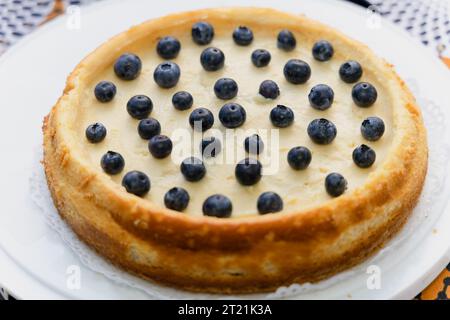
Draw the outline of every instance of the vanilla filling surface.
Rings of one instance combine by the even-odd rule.
[[[134,52],[141,58],[143,64],[140,76],[132,81],[122,81],[114,74],[113,66],[100,73],[85,91],[81,101],[77,121],[79,138],[83,144],[84,156],[100,174],[104,174],[100,166],[100,158],[109,150],[118,152],[125,158],[125,168],[120,174],[108,176],[120,185],[122,178],[130,170],[139,170],[147,174],[151,181],[151,189],[145,198],[164,207],[164,195],[171,187],[183,187],[190,193],[190,202],[183,214],[202,215],[202,204],[208,196],[218,193],[223,194],[231,199],[233,206],[232,217],[258,214],[256,206],[258,196],[265,191],[274,191],[282,197],[285,207],[281,213],[296,211],[315,206],[331,199],[323,186],[327,173],[338,172],[348,180],[348,192],[364,183],[371,173],[381,165],[388,154],[392,139],[392,114],[386,93],[380,80],[368,71],[361,61],[364,72],[360,81],[368,81],[377,88],[378,98],[375,104],[368,108],[360,108],[353,103],[351,96],[352,85],[340,80],[338,71],[341,64],[351,57],[340,54],[338,45],[334,45],[335,54],[329,62],[315,61],[311,53],[312,43],[297,36],[297,46],[294,51],[284,52],[276,47],[276,36],[255,32],[253,44],[243,47],[235,44],[231,35],[233,28],[216,33],[211,45],[201,46],[194,44],[188,31],[184,34],[170,33],[181,41],[182,47],[178,57],[172,60],[180,66],[181,72],[180,80],[176,87],[162,90],[153,80],[153,70],[164,60],[156,54],[156,43],[149,41],[148,45]],[[215,118],[214,127],[204,133],[204,137],[215,136],[222,140],[222,152],[216,157],[205,161],[207,171],[205,177],[197,182],[187,182],[180,171],[180,163],[184,156],[193,155],[199,156],[199,136],[194,137],[187,118],[196,107],[205,107],[212,111]],[[148,140],[141,139],[137,131],[139,120],[134,119],[127,113],[126,104],[131,97],[138,94],[148,95],[154,103],[151,115],[161,123],[161,133],[172,138],[175,147],[172,155],[164,159],[156,159],[148,151]],[[235,164],[247,156],[244,150],[243,139],[252,133],[258,133],[263,139],[265,147],[260,159],[263,164],[263,178],[254,186],[242,186],[237,181],[234,174]],[[315,118],[326,118],[337,126],[337,136],[330,145],[318,145],[312,142],[307,133],[307,125]],[[218,114],[220,109],[226,102],[237,102],[246,109],[247,119],[234,135],[219,122]],[[294,85],[287,82],[283,74],[283,66],[291,57],[306,61],[311,67],[312,75],[306,84]],[[309,104],[308,95],[313,86],[322,83],[329,85],[334,90],[334,102],[327,111],[314,110]],[[209,46],[217,47],[225,53],[225,65],[223,69],[213,72],[204,71],[200,63],[200,53]],[[363,120],[370,116],[378,116],[385,122],[386,130],[382,138],[375,142],[366,141],[359,131]],[[287,161],[287,152],[294,146],[305,146],[312,151],[312,161],[307,169],[299,171],[291,169]],[[295,117],[293,125],[287,128],[277,128],[272,125],[269,118],[270,110],[278,104],[286,105],[294,111]],[[238,97],[226,101],[216,98],[213,89],[215,81],[223,77],[233,78],[239,85]],[[364,143],[374,148],[377,158],[372,167],[365,169],[357,168],[352,159],[352,153],[355,147]],[[101,103],[96,100],[93,92],[96,84],[102,80],[112,81],[117,86],[117,94],[111,102]],[[100,144],[90,144],[85,137],[86,126],[99,121],[107,128],[107,136]],[[176,110],[172,105],[172,95],[178,91],[186,91],[192,94],[194,101],[193,107],[185,111]],[[259,86],[263,80],[274,80],[278,85],[282,94],[275,100],[266,99],[258,94]],[[267,49],[273,58],[267,67],[257,68],[251,63],[251,53],[258,48]],[[190,143],[193,148],[182,156],[179,149],[188,149]],[[234,139],[234,146],[229,142]]]

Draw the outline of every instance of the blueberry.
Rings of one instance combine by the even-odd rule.
[[[141,138],[146,140],[150,139],[155,136],[160,134],[161,130],[161,128],[160,124],[156,119],[152,118],[147,118],[141,120],[138,125],[138,133]]]
[[[232,210],[232,204],[230,200],[225,195],[216,194],[209,197],[204,201],[203,206],[203,211],[204,215],[209,216],[221,218],[226,218],[231,216]]]
[[[204,165],[203,161],[195,157],[188,157],[181,163],[180,168],[181,172],[186,180],[191,182],[195,182],[200,180],[205,176],[206,172],[206,168]]]
[[[245,122],[246,118],[246,112],[244,108],[240,105],[236,103],[227,103],[220,109],[219,114],[219,119],[223,125],[227,128],[236,128],[240,126]]]
[[[171,153],[173,145],[172,142],[169,137],[160,134],[152,137],[149,141],[148,147],[150,152],[155,158],[160,159],[167,157]]]
[[[372,141],[376,141],[380,139],[383,135],[385,130],[385,125],[382,119],[381,119],[377,117],[369,117],[363,121],[361,125],[361,133],[366,140]]]
[[[277,193],[273,192],[264,192],[258,197],[257,204],[257,208],[259,213],[262,214],[273,213],[281,211],[283,208],[283,202],[281,198]]]
[[[233,38],[236,44],[243,46],[246,46],[250,44],[253,40],[253,34],[252,30],[247,27],[243,26],[238,26],[233,32]]]
[[[259,90],[259,94],[261,94],[264,98],[271,99],[276,99],[280,94],[280,90],[278,86],[274,81],[270,80],[264,80],[260,85]]]
[[[254,134],[250,136],[245,138],[244,143],[244,147],[246,151],[246,152],[257,155],[263,152],[264,148],[264,143],[258,134]]]
[[[171,88],[175,86],[178,82],[180,77],[180,69],[178,65],[172,62],[166,62],[159,64],[156,68],[154,72],[154,80],[160,87],[165,88]]]
[[[260,181],[262,174],[262,165],[258,160],[249,158],[245,158],[238,163],[235,168],[235,175],[239,183],[243,185],[248,186],[253,185]]]
[[[320,119],[316,119],[310,122],[307,129],[307,133],[313,142],[323,145],[331,143],[335,138],[337,134],[337,130],[335,125],[330,121],[321,117]]]
[[[361,66],[358,62],[353,60],[349,60],[344,63],[340,66],[339,73],[340,77],[344,82],[348,83],[352,83],[356,82],[361,78],[363,71]]]
[[[139,75],[142,67],[142,63],[139,57],[134,54],[127,53],[120,56],[116,61],[114,67],[115,74],[122,80],[132,80],[136,79]]]
[[[171,36],[168,36],[161,38],[158,42],[156,49],[159,56],[165,59],[172,59],[177,57],[181,48],[181,45],[179,40]]]
[[[279,32],[277,39],[277,47],[283,50],[288,51],[292,51],[296,46],[296,41],[295,37],[291,31],[287,30],[283,30]]]
[[[267,66],[270,62],[271,60],[271,56],[270,52],[264,49],[256,49],[258,50],[254,50],[251,56],[252,63],[257,67],[259,68]]]
[[[310,104],[314,109],[321,110],[326,110],[332,105],[334,97],[334,93],[332,89],[332,88],[327,85],[323,84],[319,84],[319,85],[314,86],[311,90],[308,96]]]
[[[172,98],[172,103],[175,109],[180,110],[186,110],[192,107],[193,103],[193,98],[191,94],[185,91],[179,91],[174,94]]]
[[[352,156],[354,162],[358,167],[363,168],[367,168],[371,166],[375,162],[376,158],[376,154],[374,150],[368,146],[364,144],[363,144],[354,149]]]
[[[314,44],[312,50],[312,54],[315,59],[319,61],[326,61],[331,59],[334,53],[334,50],[332,46],[328,41],[324,40],[320,40]]]
[[[215,94],[219,99],[228,100],[233,98],[236,97],[238,90],[238,86],[236,82],[232,79],[228,78],[222,78],[217,80],[214,86],[214,90]]]
[[[211,47],[204,49],[200,56],[200,60],[201,64],[206,71],[216,71],[224,67],[225,56],[224,54],[220,49],[212,47]]]
[[[203,22],[198,22],[193,25],[191,30],[192,38],[194,42],[200,45],[204,45],[209,44],[212,40],[214,36],[214,31],[213,26],[206,22],[201,21]]]
[[[187,207],[189,203],[190,197],[187,191],[184,189],[180,187],[173,187],[167,191],[164,197],[164,202],[166,207],[170,209],[178,211],[182,211]]]
[[[124,158],[118,153],[113,151],[109,151],[101,157],[101,166],[103,170],[107,173],[112,175],[120,173],[123,169],[125,165],[125,163]]]
[[[305,147],[299,146],[293,148],[288,152],[287,159],[289,164],[292,169],[297,170],[302,170],[306,169],[309,165],[312,159],[311,151],[307,148]]]
[[[289,126],[293,123],[294,119],[294,114],[291,108],[287,107],[283,105],[278,105],[270,111],[270,119],[273,125],[277,127],[284,128]]]
[[[96,86],[94,90],[94,92],[96,99],[100,102],[108,102],[112,100],[116,94],[117,90],[115,85],[111,82],[107,81],[100,81]]]
[[[325,187],[328,194],[333,197],[337,197],[343,194],[347,188],[347,182],[346,180],[341,174],[337,173],[331,173],[329,174],[328,174],[325,180]]]
[[[197,131],[201,131],[203,132],[209,129],[213,126],[214,122],[214,117],[211,111],[205,108],[197,108],[190,113],[189,120],[190,126]]]
[[[221,152],[221,148],[222,148],[220,140],[214,137],[203,138],[200,144],[200,150],[203,157],[214,157]]]
[[[355,104],[361,107],[368,107],[374,104],[377,99],[377,92],[376,88],[372,85],[366,82],[360,82],[355,85],[352,90],[352,97]]]
[[[86,129],[85,134],[88,141],[92,143],[98,143],[102,141],[105,137],[107,133],[106,127],[100,123],[96,123],[89,125]]]
[[[144,95],[138,95],[131,97],[127,104],[127,110],[130,116],[136,119],[140,120],[148,117],[151,112],[153,108],[153,104],[151,99],[148,97]]]
[[[289,82],[293,84],[302,84],[309,80],[311,73],[311,69],[309,65],[305,62],[301,60],[297,59],[290,59],[285,65],[283,70],[285,78]]]
[[[138,196],[142,196],[146,194],[150,189],[151,185],[150,180],[146,174],[142,172],[138,171],[131,171],[126,173],[122,180],[122,186],[125,187],[126,191],[133,194]]]

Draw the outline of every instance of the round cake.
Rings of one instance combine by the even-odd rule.
[[[138,276],[189,290],[226,293],[244,293],[268,291],[284,285],[318,281],[357,264],[381,247],[406,221],[420,195],[427,169],[427,151],[426,134],[419,108],[410,92],[388,63],[374,55],[365,45],[350,39],[334,29],[304,17],[261,8],[226,8],[201,10],[170,15],[135,26],[107,41],[82,61],[69,76],[64,93],[44,121],[44,166],[49,187],[58,211],[81,239],[113,263]]]

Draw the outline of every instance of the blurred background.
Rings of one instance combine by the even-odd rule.
[[[425,45],[430,47],[444,57],[450,56],[450,0],[445,0],[347,0],[362,6],[373,13],[374,17],[378,16],[391,21],[407,31],[412,36],[417,38]],[[69,14],[76,12],[78,6],[82,7],[98,1],[108,1],[106,0],[0,0],[0,54],[24,36],[36,28],[55,17],[65,12]]]
[[[380,19],[386,19],[397,25],[419,41],[422,45],[427,47],[435,53],[450,68],[450,0],[346,0],[362,6],[375,24]],[[0,0],[0,56],[23,37],[47,22],[60,15],[65,14],[71,15],[79,13],[81,8],[94,2],[106,0]],[[418,293],[417,299],[436,299],[447,300],[450,296],[450,263],[436,280],[426,289],[422,293]],[[13,298],[0,287],[0,300]],[[4,275],[0,275],[0,283]]]

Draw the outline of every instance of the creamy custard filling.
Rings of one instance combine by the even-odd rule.
[[[392,112],[389,105],[389,98],[382,82],[361,63],[364,71],[361,81],[368,81],[377,88],[378,98],[374,105],[368,108],[360,108],[353,103],[351,95],[352,84],[347,84],[340,79],[338,71],[341,63],[353,57],[339,53],[339,45],[334,45],[335,54],[332,59],[326,62],[315,61],[311,54],[313,41],[297,35],[297,48],[288,53],[276,48],[276,32],[270,34],[254,30],[254,40],[250,46],[238,46],[232,41],[232,28],[224,30],[216,30],[216,36],[210,45],[200,46],[193,42],[188,32],[172,32],[181,42],[182,48],[177,58],[172,60],[180,66],[181,76],[176,88],[162,89],[153,81],[153,70],[164,60],[157,55],[154,41],[133,52],[141,58],[143,66],[140,76],[132,81],[121,81],[114,73],[112,66],[100,73],[85,91],[80,103],[80,111],[76,122],[79,126],[77,130],[85,151],[84,156],[100,174],[104,174],[100,166],[100,158],[109,150],[118,152],[125,158],[125,168],[120,174],[108,176],[119,185],[127,171],[138,170],[147,174],[151,181],[151,190],[144,198],[164,207],[164,195],[171,187],[183,187],[190,193],[190,202],[183,214],[202,215],[202,204],[208,196],[218,193],[228,196],[233,204],[232,218],[258,214],[256,206],[258,196],[265,191],[273,191],[280,195],[284,203],[284,209],[279,214],[301,210],[318,205],[331,199],[323,186],[327,173],[338,172],[348,180],[348,192],[362,185],[383,162],[389,151],[393,134]],[[223,149],[218,158],[205,161],[207,172],[205,177],[197,182],[187,182],[180,171],[180,158],[175,156],[157,160],[148,151],[148,140],[141,139],[137,131],[139,120],[134,119],[127,113],[126,106],[129,99],[136,94],[145,94],[153,100],[153,110],[150,116],[156,118],[161,124],[161,133],[172,138],[176,149],[180,132],[194,133],[188,121],[191,111],[198,107],[205,107],[213,112],[215,119],[213,128],[205,132],[205,136],[218,136],[222,143]],[[266,145],[260,160],[264,165],[262,181],[252,186],[242,186],[237,182],[234,173],[236,163],[246,157],[242,140],[253,132],[259,133]],[[226,102],[237,102],[246,109],[247,119],[239,129],[233,149],[218,116],[219,110]],[[330,145],[318,145],[312,142],[307,133],[307,125],[315,118],[326,118],[337,126],[337,136]],[[291,57],[306,61],[311,67],[312,75],[306,84],[294,85],[287,82],[283,74],[283,66]],[[315,110],[309,105],[308,94],[313,86],[321,83],[329,85],[334,90],[334,101],[331,107],[324,111]],[[225,53],[225,65],[222,70],[211,72],[205,71],[200,64],[200,53],[209,46],[215,46]],[[365,140],[360,133],[361,121],[370,116],[382,117],[387,130],[380,140],[373,142]],[[291,169],[287,161],[287,152],[294,146],[305,146],[312,151],[312,161],[307,169],[299,171]],[[296,116],[293,125],[287,128],[277,128],[272,125],[269,118],[270,110],[278,104],[289,106]],[[214,82],[221,77],[233,78],[238,84],[240,90],[234,99],[226,101],[217,99],[213,90]],[[362,169],[356,166],[352,160],[352,152],[356,146],[365,143],[376,151],[376,161],[370,168]],[[93,92],[96,84],[102,80],[112,81],[117,87],[117,94],[111,102],[101,103],[96,100]],[[85,127],[98,121],[107,127],[107,136],[100,144],[90,144],[85,137]],[[178,91],[188,91],[194,98],[194,107],[185,111],[176,110],[172,105],[172,95]],[[265,80],[274,80],[278,85],[282,94],[275,100],[266,99],[258,94],[259,84]],[[257,68],[251,63],[251,53],[258,48],[266,49],[272,54],[271,62],[267,67]],[[192,147],[197,153],[199,140]],[[231,162],[232,153],[239,154]]]

